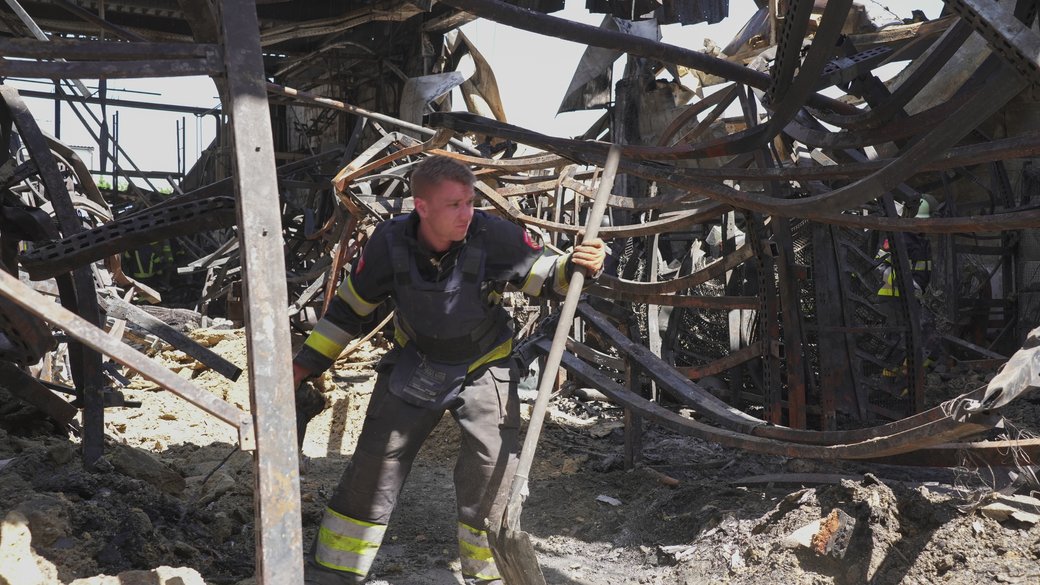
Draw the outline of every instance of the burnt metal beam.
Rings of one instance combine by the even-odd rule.
[[[664,427],[684,435],[696,437],[726,446],[759,453],[828,460],[847,459],[870,459],[893,456],[940,444],[978,433],[991,427],[997,420],[993,417],[982,417],[959,422],[947,417],[911,428],[848,443],[826,444],[796,443],[786,440],[756,436],[734,429],[716,427],[682,416],[632,393],[594,367],[565,352],[561,363],[570,373],[594,386],[614,401]],[[548,342],[544,339],[534,344],[541,351],[547,351]],[[819,434],[823,432],[801,431],[802,433]]]
[[[0,97],[31,157],[52,206],[62,235],[68,237],[83,231],[83,227],[49,144],[24,102],[14,88],[0,84]],[[102,395],[106,382],[101,371],[101,357],[99,352],[74,342],[69,347],[72,374],[83,407],[83,443],[82,460],[88,469],[103,455],[104,427],[104,400]],[[101,321],[94,281],[89,266],[80,266],[70,272],[57,277],[57,284],[63,306],[76,313],[95,327],[100,327]]]
[[[287,291],[281,216],[273,137],[255,2],[248,0],[221,0],[219,7],[220,32],[226,68],[224,72],[232,134],[234,179],[243,280],[251,406],[256,428],[257,450],[254,457],[257,560],[257,582],[264,585],[301,585],[303,581],[303,557],[298,449],[294,407]]]
[[[108,315],[114,318],[125,320],[139,326],[220,374],[231,381],[237,380],[242,370],[218,354],[203,346],[184,334],[140,308],[117,297],[112,297],[101,300]]]
[[[629,54],[658,60],[662,62],[684,66],[748,85],[761,90],[767,90],[772,82],[770,76],[741,65],[700,52],[627,34],[572,22],[560,18],[521,9],[506,3],[493,0],[445,0],[443,3],[495,22],[535,33],[593,46],[625,51]],[[843,102],[812,93],[806,103],[816,107],[846,113],[858,113],[857,109]]]
[[[238,429],[240,446],[243,450],[252,450],[254,446],[253,424],[248,415],[162,366],[157,362],[111,336],[102,329],[59,305],[5,272],[0,271],[0,294],[19,305],[28,312],[64,330],[68,335],[93,349],[106,354],[116,361],[138,372],[144,377],[167,389],[230,425]]]
[[[198,59],[173,61],[134,60],[109,62],[101,61],[58,62],[5,60],[0,61],[0,76],[33,78],[66,79],[76,76],[87,78],[129,78],[172,77],[206,75],[214,75],[220,70],[215,63],[207,59]]]
[[[146,243],[234,225],[235,201],[229,197],[213,197],[208,199],[194,199],[146,209],[143,213],[137,213],[38,247],[19,258],[22,265],[32,280],[40,280],[52,277]]]
[[[106,98],[105,102],[108,106],[143,109],[157,111],[164,111],[188,114],[199,116],[220,114],[220,110],[215,108],[205,108],[155,103],[141,101]],[[44,99],[61,100],[78,103],[98,104],[102,101],[98,98],[48,92],[20,89],[20,93],[23,97]]]
[[[47,387],[12,363],[6,362],[0,362],[0,385],[14,396],[30,404],[46,414],[63,427],[67,427],[79,411],[73,405],[57,396]]]

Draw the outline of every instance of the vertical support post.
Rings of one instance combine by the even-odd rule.
[[[62,98],[63,92],[60,80],[54,80],[54,91],[55,95],[54,104],[54,135],[56,139],[61,140],[61,111],[64,100]]]
[[[862,421],[867,414],[859,399],[853,365],[855,361],[854,348],[847,332],[843,331],[850,323],[846,318],[845,295],[841,280],[846,272],[843,268],[841,244],[835,236],[836,230],[830,226],[812,223],[813,268],[819,351],[821,429],[826,431],[837,430],[836,417],[837,410],[856,415]]]
[[[643,444],[643,417],[629,408],[624,409],[624,433],[623,466],[626,470],[634,469],[641,461]],[[638,362],[627,356],[625,377],[627,389],[637,395],[642,396],[640,380],[640,372]],[[625,325],[621,329],[626,336],[630,335],[631,326]]]
[[[752,213],[749,217],[749,229],[746,236],[754,249],[758,260],[759,292],[762,304],[759,314],[759,325],[765,350],[763,364],[763,406],[765,413],[764,419],[775,424],[784,424],[783,411],[782,391],[779,372],[781,359],[773,349],[775,344],[779,345],[780,338],[779,303],[775,278],[775,262],[772,250],[772,243],[766,236],[763,218],[760,214]]]
[[[920,318],[920,308],[915,291],[912,268],[902,232],[892,232],[888,236],[893,249],[893,265],[896,281],[905,312],[909,333],[907,341],[907,382],[910,393],[909,415],[924,411],[924,382],[923,345]],[[887,193],[879,198],[886,217],[899,217],[892,193]]]
[[[7,116],[15,122],[23,142],[33,157],[46,193],[53,206],[63,238],[73,235],[84,230],[52,152],[25,104],[14,88],[0,84],[0,108],[7,109]],[[100,353],[75,341],[69,344],[70,365],[83,410],[83,438],[82,459],[85,467],[90,469],[104,453],[104,399],[102,393],[105,387],[104,376],[101,372],[102,358]],[[77,313],[93,325],[100,327],[101,322],[95,286],[89,266],[81,266],[71,272],[58,276],[56,280],[63,306]]]
[[[298,459],[295,422],[282,227],[273,143],[255,3],[249,0],[222,0],[220,4],[221,41],[223,45],[233,147],[233,160],[244,290],[251,404],[258,446],[254,456],[256,491],[257,582],[262,585],[300,585],[303,580],[303,558]]]
[[[780,296],[786,364],[788,416],[788,425],[793,428],[806,429],[806,392],[807,380],[803,349],[804,341],[801,310],[799,304],[798,280],[795,269],[795,258],[789,218],[773,217],[773,228],[779,253],[777,264],[778,289]]]

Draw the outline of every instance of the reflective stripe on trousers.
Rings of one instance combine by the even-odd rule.
[[[492,580],[501,578],[494,560],[490,547],[486,531],[477,529],[459,521],[458,526],[458,536],[462,575],[465,579]]]
[[[386,526],[355,519],[327,508],[320,527],[315,548],[315,562],[327,568],[365,576],[372,565],[386,531]]]

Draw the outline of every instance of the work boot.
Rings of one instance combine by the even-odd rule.
[[[326,398],[321,393],[310,381],[305,381],[295,390],[295,402],[297,429],[298,446],[302,449],[307,426],[309,422],[326,408],[327,404]]]
[[[305,559],[304,574],[304,585],[358,585],[364,583],[365,577],[353,573],[338,571],[321,566],[311,558]]]

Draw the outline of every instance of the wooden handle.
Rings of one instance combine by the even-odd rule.
[[[529,474],[553,383],[556,378],[584,283],[585,273],[584,268],[576,267],[570,279],[566,296],[561,311],[550,349],[541,377],[537,395],[511,487],[507,510],[519,505]],[[585,239],[596,238],[613,184],[620,158],[620,148],[616,145],[611,145],[606,161],[603,173],[585,229]]]

